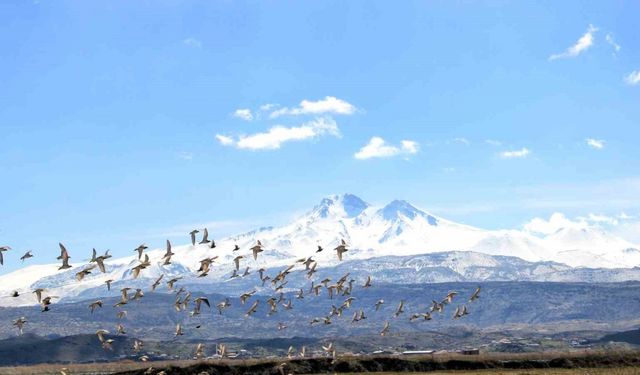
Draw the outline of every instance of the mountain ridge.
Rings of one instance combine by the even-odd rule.
[[[477,266],[474,262],[493,262],[497,268],[487,273],[493,275],[510,274],[497,257],[515,257],[531,264],[551,264],[564,271],[575,269],[574,274],[585,274],[583,278],[569,277],[570,281],[588,280],[598,272],[623,280],[633,280],[637,277],[633,267],[640,264],[640,253],[634,245],[605,231],[600,227],[560,230],[541,238],[521,230],[485,230],[447,220],[420,209],[403,200],[394,200],[383,206],[373,206],[353,194],[325,196],[316,206],[288,224],[278,227],[266,227],[218,240],[214,250],[207,245],[174,245],[172,249],[175,254],[169,267],[161,264],[165,249],[151,249],[147,252],[152,264],[140,274],[145,284],[163,274],[167,277],[194,277],[200,260],[212,256],[218,257],[207,277],[197,282],[219,283],[227,280],[232,270],[233,258],[240,254],[245,256],[240,269],[240,274],[247,265],[251,269],[285,267],[298,259],[313,256],[320,268],[341,266],[333,249],[342,238],[348,243],[349,249],[344,258],[351,265],[376,263],[376,259],[392,256],[409,259],[439,253],[468,253],[463,259],[467,264],[444,263],[438,267],[451,270],[451,275],[459,274],[456,269]],[[0,306],[12,304],[32,304],[34,300],[30,292],[36,287],[48,288],[52,294],[64,297],[81,295],[85,289],[103,288],[106,279],[133,281],[130,269],[138,264],[137,255],[107,259],[107,272],[103,274],[96,269],[81,282],[75,281],[75,273],[85,266],[77,263],[70,270],[58,271],[58,264],[29,266],[0,277]],[[255,262],[248,250],[258,239],[263,243],[265,250]],[[20,290],[21,296],[17,298],[6,297],[15,290]],[[391,269],[399,269],[393,261],[387,263]],[[317,246],[322,246],[325,250],[317,254]],[[506,280],[518,280],[516,273]],[[232,250],[237,243],[241,250],[237,252]],[[448,281],[459,280],[452,276]],[[72,257],[76,252],[71,248]],[[590,269],[602,269],[597,272]]]

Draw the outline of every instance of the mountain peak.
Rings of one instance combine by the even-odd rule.
[[[369,204],[353,194],[346,193],[339,195],[331,195],[322,199],[320,203],[315,207],[312,212],[322,218],[325,218],[331,216],[345,217],[352,218],[357,216],[369,206]]]
[[[404,216],[411,220],[415,219],[418,215],[426,218],[430,225],[437,225],[437,219],[434,217],[420,210],[406,201],[404,200],[394,200],[389,203],[379,211],[383,219],[390,221],[394,221],[399,219],[400,215]]]

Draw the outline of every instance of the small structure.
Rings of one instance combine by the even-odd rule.
[[[406,351],[404,351],[403,350],[402,355],[426,355],[433,354],[436,352],[433,350],[410,350]]]

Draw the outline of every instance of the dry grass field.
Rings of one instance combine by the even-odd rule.
[[[485,370],[463,371],[439,371],[424,373],[410,373],[416,375],[497,375],[635,375],[640,374],[640,367],[621,367],[619,368],[563,369],[545,369],[523,370]],[[408,374],[405,372],[385,372],[381,373],[377,373],[377,375],[389,375]],[[342,375],[361,375],[367,373],[345,373]]]

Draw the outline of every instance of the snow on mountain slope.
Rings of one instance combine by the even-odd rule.
[[[281,267],[291,264],[294,259],[313,256],[321,268],[339,265],[334,249],[342,238],[350,245],[344,260],[354,261],[391,256],[414,256],[438,252],[467,251],[490,256],[466,256],[463,261],[443,261],[438,267],[463,275],[466,269],[481,270],[491,277],[498,277],[506,271],[491,256],[512,256],[531,262],[553,261],[576,267],[628,268],[640,265],[640,251],[636,246],[597,227],[567,227],[545,236],[537,236],[526,231],[510,230],[488,231],[452,222],[418,209],[405,201],[395,200],[382,207],[374,207],[352,194],[327,196],[311,210],[289,224],[279,227],[267,227],[216,241],[217,247],[213,250],[207,244],[193,246],[176,244],[171,248],[175,254],[169,267],[161,264],[165,248],[152,249],[148,252],[152,265],[142,272],[140,279],[132,279],[131,269],[139,263],[136,256],[106,260],[107,272],[102,274],[96,268],[81,282],[75,281],[75,274],[87,265],[73,260],[83,258],[71,248],[73,268],[58,272],[58,264],[30,266],[0,277],[0,305],[33,304],[35,299],[30,291],[39,287],[46,288],[48,294],[68,298],[78,298],[82,296],[117,295],[121,286],[148,288],[152,281],[164,273],[165,281],[172,277],[194,278],[201,259],[216,256],[216,263],[207,277],[192,281],[199,283],[226,281],[233,270],[233,258],[243,254],[239,273],[243,273],[247,266],[251,269]],[[255,261],[249,249],[259,239],[266,249]],[[105,282],[114,279],[112,291],[107,294]],[[19,290],[22,295],[18,297],[9,297],[14,290]],[[240,246],[240,251],[232,251],[235,245]],[[315,252],[322,245],[323,252]]]

